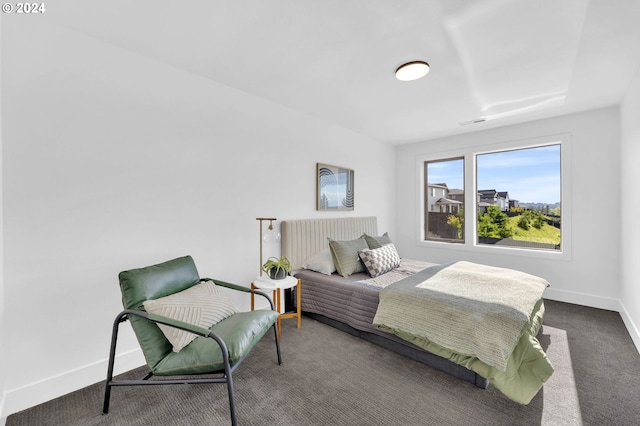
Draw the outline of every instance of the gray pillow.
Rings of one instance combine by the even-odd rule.
[[[376,237],[367,235],[366,233],[362,236],[366,241],[369,249],[374,249],[379,248],[387,244],[393,244],[389,237],[387,231],[381,236]]]
[[[213,281],[205,281],[180,292],[153,300],[147,300],[142,303],[147,312],[167,317],[208,329],[219,322],[239,311]],[[158,324],[162,332],[173,347],[173,352],[178,352],[198,336],[189,332],[162,324]]]
[[[303,263],[302,268],[310,270],[328,275],[330,275],[337,270],[336,269],[332,256],[330,249],[326,248],[317,253],[309,258]]]
[[[354,240],[340,241],[336,241],[329,238],[329,246],[337,272],[343,277],[347,277],[351,274],[364,271],[364,269],[360,261],[358,254],[359,251],[368,249],[367,243],[363,237]]]
[[[400,266],[400,259],[394,244],[387,244],[379,248],[375,249],[360,250],[359,255],[365,268],[371,277],[376,277],[392,270]]]

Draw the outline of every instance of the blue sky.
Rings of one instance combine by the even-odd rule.
[[[477,155],[477,169],[478,189],[494,189],[499,192],[506,191],[511,199],[515,199],[521,202],[537,202],[551,204],[560,201],[560,145],[547,146]],[[463,189],[463,161],[461,159],[442,162],[428,163],[428,182],[433,183],[446,183],[450,189]]]

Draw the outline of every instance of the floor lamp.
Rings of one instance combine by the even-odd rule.
[[[260,276],[262,276],[263,268],[262,269],[263,261],[263,244],[269,244],[278,242],[281,240],[281,236],[280,232],[273,228],[273,221],[278,220],[275,218],[256,218],[260,223]],[[263,221],[269,221],[268,227],[263,231]]]

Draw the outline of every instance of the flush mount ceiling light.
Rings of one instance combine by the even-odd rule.
[[[429,63],[422,61],[414,61],[403,64],[396,71],[396,78],[401,81],[411,81],[419,79],[425,76],[429,72],[430,68]]]

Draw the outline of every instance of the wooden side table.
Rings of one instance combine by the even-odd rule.
[[[281,339],[281,320],[289,318],[297,318],[297,328],[301,328],[301,283],[299,279],[291,276],[278,280],[274,280],[263,276],[259,276],[251,284],[251,289],[271,290],[273,295],[273,299],[276,311],[280,313],[278,319],[278,338]],[[296,311],[281,313],[281,290],[287,289],[296,287]],[[252,292],[251,297],[251,310],[254,311],[254,295]]]

